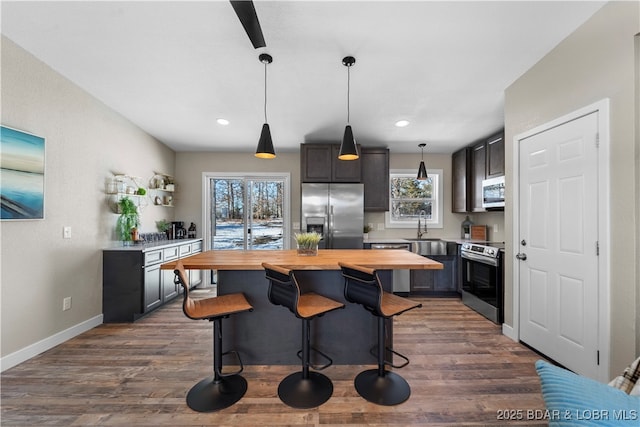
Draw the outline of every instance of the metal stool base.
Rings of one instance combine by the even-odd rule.
[[[232,405],[241,399],[244,395],[247,389],[247,381],[240,375],[227,376],[216,380],[214,376],[207,377],[192,387],[188,393],[186,398],[188,406],[195,411],[202,412],[211,412],[224,409]]]
[[[362,372],[356,376],[354,383],[356,390],[362,398],[370,402],[381,405],[390,406],[396,405],[402,403],[408,399],[411,393],[410,386],[404,378],[394,372],[386,371],[384,376],[380,376],[378,369],[370,369]]]
[[[303,372],[296,372],[283,379],[279,385],[278,390],[278,395],[282,402],[293,408],[304,409],[318,407],[327,401],[331,396],[333,392],[333,386],[331,380],[324,375],[316,372],[308,372],[308,378],[303,378]]]

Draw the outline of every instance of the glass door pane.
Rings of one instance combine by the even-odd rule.
[[[284,241],[283,237],[284,225],[283,216],[284,212],[283,201],[284,181],[274,180],[249,180],[251,215],[248,221],[248,249],[263,250],[283,249],[283,245]]]
[[[211,249],[217,250],[226,249],[245,249],[246,236],[245,203],[245,179],[212,179],[212,184],[211,188],[213,193],[211,199],[212,205],[210,211],[211,236],[210,234]]]

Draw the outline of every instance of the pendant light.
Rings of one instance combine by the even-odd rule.
[[[276,157],[274,149],[269,126],[267,122],[267,64],[272,63],[272,57],[269,55],[264,53],[259,55],[259,59],[264,65],[265,69],[264,76],[265,82],[264,89],[265,87],[264,102],[264,112],[265,122],[263,125],[255,156],[259,158],[267,159],[271,159]]]
[[[416,180],[427,180],[428,178],[427,172],[424,161],[424,147],[426,146],[425,142],[418,145],[421,148],[422,152],[421,162],[420,162],[417,176]]]
[[[352,129],[350,125],[350,107],[349,103],[350,97],[350,67],[354,65],[356,60],[353,56],[348,56],[342,59],[342,64],[347,67],[348,73],[347,107],[347,123],[339,154],[338,159],[343,160],[355,160],[359,158],[356,144],[353,135]]]

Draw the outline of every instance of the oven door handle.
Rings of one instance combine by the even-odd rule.
[[[472,253],[465,252],[461,252],[461,258],[479,262],[480,263],[494,266],[498,266],[498,262],[497,258],[490,258]]]

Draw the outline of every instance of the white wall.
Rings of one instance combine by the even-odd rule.
[[[5,221],[1,223],[1,279],[0,286],[1,354],[3,358],[3,369],[7,369],[7,360],[18,360],[21,351],[30,346],[46,346],[46,340],[84,322],[101,320],[102,310],[102,248],[115,243],[114,227],[117,215],[109,211],[104,194],[105,180],[112,171],[150,178],[155,170],[172,173],[174,169],[174,153],[169,149],[67,80],[27,52],[3,36],[1,64],[2,124],[38,135],[46,138],[45,204],[45,219],[34,221]],[[163,207],[149,206],[143,211],[141,232],[155,231],[155,220],[165,217],[171,219],[173,214]],[[72,309],[62,312],[62,299],[68,296],[72,297]],[[72,239],[62,239],[62,226],[72,226]]]
[[[610,368],[611,373],[621,372],[638,354],[637,347],[640,343],[637,315],[637,295],[640,290],[640,279],[637,274],[638,254],[638,188],[635,184],[638,167],[638,131],[635,127],[639,111],[634,96],[636,92],[638,63],[634,50],[634,37],[640,30],[640,2],[610,2],[515,82],[505,91],[506,175],[510,183],[513,170],[513,139],[516,135],[605,98],[610,98],[611,184],[611,336],[612,350]],[[506,263],[506,302],[505,323],[513,325],[512,288],[513,265]],[[512,253],[512,194],[507,186],[507,207],[505,214],[507,233],[507,253]]]

